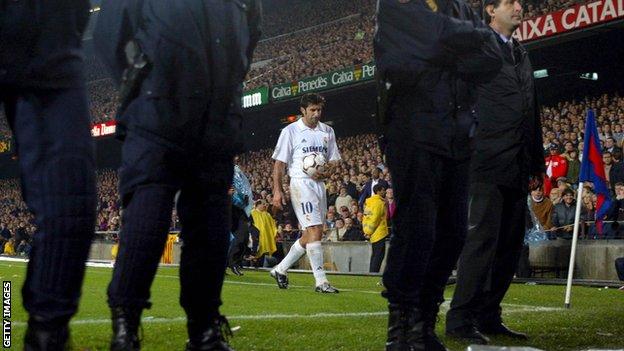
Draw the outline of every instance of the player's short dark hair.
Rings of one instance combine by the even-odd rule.
[[[491,18],[488,13],[486,9],[488,5],[493,5],[495,9],[499,6],[502,1],[503,0],[483,0],[482,7],[482,13],[484,22],[489,25],[491,21]]]
[[[384,185],[380,184],[376,184],[373,188],[373,193],[375,193],[375,194],[380,191],[383,190],[387,189],[386,188]]]
[[[325,103],[325,99],[322,95],[314,93],[309,93],[304,95],[303,95],[300,101],[300,107],[305,109],[311,105],[324,105]]]

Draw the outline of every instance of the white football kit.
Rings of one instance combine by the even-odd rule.
[[[311,226],[323,224],[327,210],[327,202],[325,186],[323,182],[314,180],[303,171],[303,158],[313,153],[323,154],[328,161],[336,161],[341,159],[336,142],[334,131],[331,127],[320,121],[314,130],[306,126],[301,118],[282,130],[273,154],[272,159],[286,163],[290,180],[291,201],[299,222],[304,230]]]

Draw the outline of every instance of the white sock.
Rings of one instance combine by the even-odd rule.
[[[287,270],[303,256],[307,252],[300,244],[298,239],[291,247],[288,253],[284,259],[275,267],[276,271],[281,274],[286,274]]]
[[[306,249],[310,263],[316,282],[316,287],[328,281],[323,267],[323,253],[320,240],[315,242],[307,243]]]

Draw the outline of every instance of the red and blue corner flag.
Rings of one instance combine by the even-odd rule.
[[[585,128],[583,157],[581,167],[579,178],[579,182],[589,182],[593,183],[595,192],[597,196],[596,215],[596,226],[598,233],[602,233],[602,221],[611,206],[610,192],[607,183],[598,134],[595,121],[594,110],[588,109]]]

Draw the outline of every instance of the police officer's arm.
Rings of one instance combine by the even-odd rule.
[[[126,45],[134,36],[138,19],[138,14],[143,2],[142,0],[103,0],[101,4],[97,22],[95,26],[93,37],[96,52],[108,70],[115,82],[119,85],[123,72],[127,66],[127,62],[125,50]]]
[[[532,135],[532,145],[530,145],[530,150],[531,164],[530,175],[541,179],[545,173],[544,153],[543,144],[543,140],[541,122],[537,94],[537,90],[534,84],[533,94],[534,96],[533,101],[530,131]]]
[[[262,20],[262,5],[260,0],[247,0],[247,6],[249,7],[248,14],[249,36],[249,45],[246,52],[248,59],[249,64],[251,64],[252,60],[253,53],[261,36],[262,32],[261,28]]]
[[[384,53],[399,54],[402,59],[425,60],[435,64],[437,59],[446,59],[444,49],[450,50],[455,54],[460,54],[479,49],[486,38],[491,35],[490,30],[470,20],[460,20],[434,11],[423,0],[411,0],[403,3],[397,0],[380,0],[378,5],[376,43],[381,45]]]

